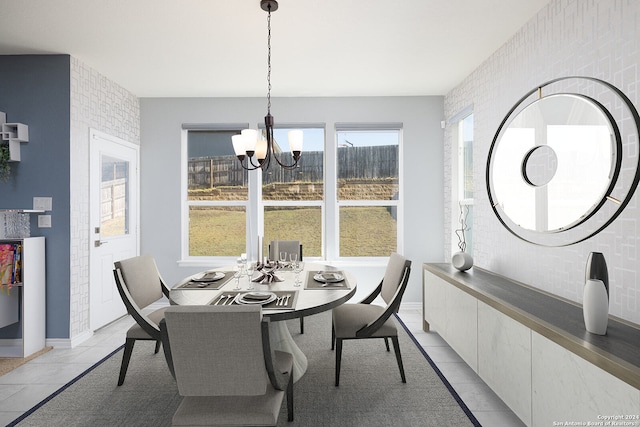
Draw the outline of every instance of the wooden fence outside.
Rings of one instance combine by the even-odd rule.
[[[398,146],[393,145],[388,146],[352,147],[340,147],[337,151],[339,170],[339,179],[349,180],[354,179],[369,179],[398,178]],[[244,170],[235,156],[216,156],[218,157],[195,158],[189,159],[188,168],[188,189],[195,189],[213,188],[217,186],[246,186],[248,182],[248,171]],[[299,166],[292,170],[281,168],[272,158],[270,167],[263,174],[263,184],[290,182],[323,182],[324,178],[323,170],[324,152],[315,151],[313,152],[303,152]],[[279,153],[278,158],[285,164],[293,163],[291,153]]]
[[[101,223],[116,218],[125,216],[126,208],[126,178],[121,178],[108,181],[103,181],[101,184]]]

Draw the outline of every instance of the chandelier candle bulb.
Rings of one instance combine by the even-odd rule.
[[[294,156],[299,155],[302,150],[303,142],[303,134],[302,130],[292,130],[288,132],[288,136],[290,148],[291,151]]]
[[[257,130],[253,129],[245,129],[240,132],[244,141],[244,148],[246,151],[248,156],[252,156],[256,148],[258,136]]]

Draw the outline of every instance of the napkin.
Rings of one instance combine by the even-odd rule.
[[[259,276],[251,281],[256,282],[262,284],[268,284],[276,282],[280,282],[283,280],[278,277],[275,274],[273,270],[268,271],[264,272]]]

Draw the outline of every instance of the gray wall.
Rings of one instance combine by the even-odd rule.
[[[413,260],[413,271],[404,301],[421,302],[421,264],[427,260],[444,260],[443,219],[443,132],[439,124],[443,117],[443,97],[373,97],[368,98],[274,98],[272,111],[277,123],[326,123],[327,139],[332,140],[336,122],[402,122],[404,126],[403,136],[404,146],[404,198],[405,204],[404,255]],[[180,161],[181,127],[183,123],[249,123],[255,128],[266,114],[266,100],[261,98],[141,98],[141,253],[153,253],[166,282],[172,283],[203,268],[178,267],[181,242],[180,229]],[[383,271],[383,265],[373,268],[349,266],[359,279],[359,295],[375,286]]]
[[[447,120],[469,106],[473,106],[475,127],[474,154],[474,184],[476,189],[474,211],[474,258],[477,265],[574,301],[582,303],[585,265],[589,253],[594,250],[604,253],[609,269],[611,298],[610,313],[640,325],[640,253],[640,209],[637,192],[621,216],[602,232],[582,243],[560,248],[541,247],[523,241],[510,234],[496,219],[488,200],[485,182],[485,166],[490,144],[500,122],[509,109],[528,91],[549,80],[569,75],[592,76],[612,83],[625,93],[638,108],[640,99],[638,70],[640,62],[640,27],[640,3],[636,0],[553,0],[445,98],[445,113]],[[448,127],[445,139],[445,195],[446,225],[450,224],[450,175],[452,132]],[[453,234],[448,225],[444,237],[449,243]]]
[[[0,111],[6,112],[8,122],[17,122],[29,125],[29,141],[21,145],[21,162],[12,164],[12,176],[9,182],[0,183],[0,208],[31,208],[34,196],[53,197],[52,227],[48,229],[37,229],[36,215],[32,215],[32,235],[46,236],[47,324],[47,337],[69,337],[69,270],[70,238],[69,216],[70,210],[69,179],[70,154],[69,145],[70,121],[70,98],[69,55],[28,55],[24,56],[0,56]],[[0,330],[0,336],[6,338],[19,336],[19,324]]]

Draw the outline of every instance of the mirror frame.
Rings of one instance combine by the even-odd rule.
[[[581,242],[597,234],[611,224],[620,214],[628,204],[633,196],[640,180],[640,115],[630,100],[621,90],[609,83],[593,77],[570,76],[553,79],[542,84],[528,92],[510,109],[501,122],[494,136],[488,153],[485,178],[490,205],[496,216],[505,228],[518,238],[537,245],[555,247],[566,246]],[[567,95],[575,96],[585,99],[601,110],[609,122],[614,139],[615,160],[608,187],[599,201],[580,218],[565,227],[548,231],[537,231],[524,228],[517,224],[501,209],[492,185],[492,162],[501,137],[513,119],[526,108],[543,97],[542,90],[549,91],[544,96]],[[625,114],[609,111],[601,100],[595,99],[594,93],[607,97],[610,103],[621,101],[624,108],[632,118],[635,126],[620,126],[624,118],[629,119]],[[633,178],[630,183],[620,179],[620,170],[624,167],[628,169],[634,168]],[[623,141],[633,141],[633,149],[625,148]],[[604,90],[596,91],[593,87]]]

